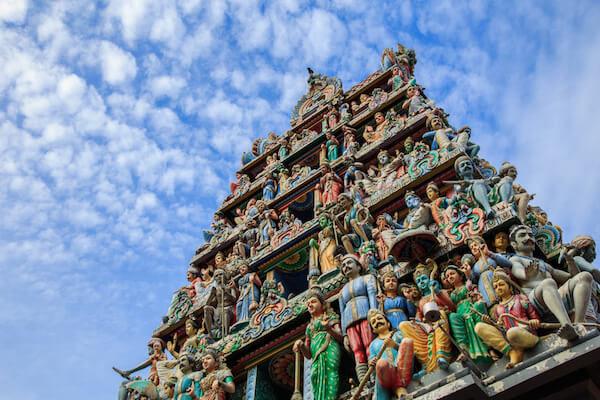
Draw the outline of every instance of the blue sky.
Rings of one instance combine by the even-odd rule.
[[[563,227],[566,241],[583,232],[600,239],[598,191],[600,163],[597,95],[600,91],[600,8],[597,2],[507,1],[500,2],[456,1],[374,3],[348,0],[307,2],[281,1],[265,4],[251,1],[129,0],[35,2],[24,0],[0,1],[0,311],[0,340],[4,343],[0,382],[3,398],[34,399],[106,399],[114,397],[120,379],[109,367],[129,368],[146,358],[146,342],[168,307],[172,291],[185,283],[186,265],[202,242],[201,230],[209,226],[212,213],[225,196],[242,154],[255,138],[288,130],[291,109],[306,90],[306,65],[326,75],[340,77],[346,90],[377,69],[382,50],[399,42],[417,51],[416,77],[430,96],[449,113],[453,126],[470,125],[484,157],[497,166],[509,159],[519,168],[518,183],[537,195],[534,203],[545,207],[554,223]]]

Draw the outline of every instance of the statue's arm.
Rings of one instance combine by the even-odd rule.
[[[514,257],[513,256],[510,260],[512,264],[511,273],[512,271],[513,276],[519,280],[526,280],[527,278],[526,274],[525,267],[520,261],[518,258]]]

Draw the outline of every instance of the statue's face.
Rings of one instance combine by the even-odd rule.
[[[240,267],[240,274],[242,275],[246,275],[248,272],[248,266],[246,264],[242,264]]]
[[[512,247],[518,252],[533,252],[535,248],[535,239],[532,230],[528,227],[523,226],[514,233],[514,238],[511,242]]]
[[[408,299],[411,299],[412,297],[412,288],[410,287],[404,287],[401,289],[402,295],[402,296]]]
[[[458,272],[454,270],[450,269],[447,269],[444,275],[449,284],[453,286],[456,284],[463,283],[462,278]]]
[[[394,66],[392,70],[394,76],[395,75],[399,75],[400,73],[400,68],[398,66]]]
[[[341,206],[345,209],[350,209],[352,206],[352,201],[348,198],[344,196],[345,197],[342,197],[338,198],[338,202],[339,201]]]
[[[189,282],[192,282],[194,280],[194,276],[192,272],[191,271],[187,271],[186,273],[186,277]]]
[[[204,370],[207,371],[213,371],[216,365],[216,361],[212,355],[208,354],[202,358],[202,365]]]
[[[495,281],[494,280],[493,285],[494,289],[496,293],[500,298],[504,298],[509,296],[512,295],[512,289],[510,285],[505,281],[501,279],[499,279]]]
[[[342,271],[343,275],[347,277],[352,276],[359,274],[360,271],[360,267],[356,260],[350,257],[349,257],[342,260]]]
[[[174,395],[174,386],[168,383],[166,383],[162,385],[165,393],[169,399],[173,397]]]
[[[372,329],[373,333],[378,334],[382,332],[386,332],[389,328],[388,327],[388,323],[384,315],[377,313],[372,316],[369,320],[370,325]]]
[[[257,208],[260,213],[262,213],[265,209],[265,204],[262,202],[258,203],[257,204]]]
[[[416,208],[420,206],[421,200],[418,196],[410,195],[408,196],[407,196],[405,200],[407,207],[411,210],[415,209]]]
[[[457,173],[462,177],[469,177],[469,178],[473,176],[474,170],[472,162],[468,159],[463,159],[465,160],[461,160],[458,164],[458,168]]]
[[[442,129],[444,128],[444,124],[442,119],[438,116],[436,116],[431,119],[431,126],[432,130],[437,130]]]
[[[471,275],[471,266],[469,262],[465,262],[460,265],[459,269],[464,273],[466,277],[470,279]]]
[[[220,253],[218,253],[215,257],[215,264],[217,264],[218,265],[223,263],[224,262],[224,258],[222,254]]]
[[[429,276],[426,274],[421,274],[415,278],[415,282],[419,290],[424,291],[425,291],[429,290],[429,286],[430,280]]]
[[[494,240],[494,245],[496,249],[496,250],[500,250],[504,251],[508,246],[508,235],[504,232],[500,232],[495,235]]]
[[[583,255],[582,255],[585,260],[591,263],[592,262],[594,261],[596,257],[596,254],[595,245],[593,244],[588,246],[584,249]]]
[[[437,200],[435,199],[439,198],[439,192],[433,188],[431,187],[430,187],[426,189],[426,193],[429,200],[432,201]]]
[[[506,171],[506,175],[514,180],[517,178],[517,171],[515,167],[511,167]]]
[[[328,173],[329,171],[327,167],[328,166],[322,165],[320,168],[320,172],[324,175]]]
[[[378,125],[382,124],[385,120],[385,117],[381,114],[377,114],[375,117],[375,121],[377,125]]]
[[[181,357],[180,362],[180,368],[181,370],[185,370],[190,368],[190,363],[188,358],[186,357]]]
[[[153,350],[154,353],[157,354],[162,352],[162,347],[160,343],[156,342],[154,342],[152,346]]]
[[[382,153],[378,155],[378,160],[381,165],[386,165],[390,162],[390,158],[388,154],[384,153]]]
[[[397,278],[393,277],[386,277],[384,280],[383,285],[385,290],[388,291],[393,291],[395,292],[397,290],[398,284]]]
[[[319,315],[323,312],[323,305],[317,297],[310,297],[306,303],[308,311],[312,315],[310,316]]]
[[[413,151],[414,147],[414,143],[412,142],[405,142],[404,146],[405,148],[406,153],[409,153]]]
[[[221,283],[223,278],[224,278],[224,273],[221,269],[217,269],[214,273],[213,278],[216,282]]]
[[[188,319],[185,324],[185,330],[186,334],[188,337],[192,336],[196,334],[197,330],[193,325],[193,324],[190,319]]]
[[[485,254],[487,250],[487,245],[484,243],[474,240],[469,243],[469,247],[471,251],[471,252],[476,258],[480,257],[482,253]]]
[[[418,95],[419,93],[418,88],[415,86],[409,86],[408,90],[407,88],[407,93],[408,97],[414,97]]]
[[[547,213],[543,211],[538,214],[537,217],[538,221],[541,225],[545,225],[549,222],[548,221]]]

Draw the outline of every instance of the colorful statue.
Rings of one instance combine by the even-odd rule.
[[[328,163],[323,163],[320,167],[320,169],[322,176],[315,190],[319,195],[320,202],[315,206],[320,206],[327,207],[329,204],[337,202],[339,194],[343,191],[343,183],[340,177],[336,174]]]
[[[350,195],[346,193],[342,193],[338,198],[338,202],[345,211],[343,225],[334,215],[334,221],[343,235],[341,239],[346,251],[351,254],[355,252],[360,248],[362,244],[372,240],[372,227],[373,219],[367,207],[357,202],[354,202]]]
[[[179,363],[174,374],[177,378],[177,382],[174,388],[173,400],[192,400],[201,395],[200,385],[196,379],[198,374],[199,373],[193,371],[196,369],[196,361],[193,355],[189,354],[184,354],[179,359]]]
[[[322,229],[318,234],[318,241],[312,239],[309,243],[310,249],[309,274],[308,278],[310,279],[327,273],[338,268],[335,261],[335,255],[337,246],[333,224],[327,215],[321,215],[319,219],[319,223]]]
[[[391,325],[391,329],[396,330],[402,321],[406,321],[410,318],[414,317],[416,313],[416,306],[412,301],[398,294],[398,279],[395,273],[390,270],[382,275],[381,280],[383,289],[383,293],[379,293],[376,297],[387,319]]]
[[[260,246],[268,244],[273,236],[275,232],[277,226],[278,216],[275,210],[267,209],[264,201],[260,200],[256,203],[258,214],[258,225],[260,241]]]
[[[235,289],[237,297],[236,308],[236,318],[237,322],[249,319],[258,306],[260,298],[260,288],[262,284],[258,274],[249,270],[248,264],[244,263],[240,267],[240,272],[241,278],[236,282],[231,281],[230,286]]]
[[[505,355],[509,354],[510,362],[506,364],[507,369],[511,368],[522,361],[524,350],[534,347],[539,341],[536,331],[540,324],[540,319],[528,297],[518,293],[519,287],[504,271],[499,270],[494,273],[492,280],[500,302],[494,309],[494,321],[488,315],[482,315],[482,322],[478,322],[475,327],[475,331],[487,345]],[[512,315],[515,319],[511,318],[505,315]]]
[[[345,123],[349,122],[352,118],[352,115],[351,110],[347,103],[345,103],[340,106],[340,121],[341,123]]]
[[[356,154],[360,149],[360,144],[357,142],[354,129],[349,127],[345,125],[342,129],[344,136],[343,149],[344,147],[343,155],[348,157],[352,157],[356,155]]]
[[[392,76],[388,81],[388,85],[392,85],[392,90],[395,90],[400,87],[404,85],[409,80],[408,77],[404,76],[402,70],[399,66],[395,65],[392,70]]]
[[[490,306],[498,300],[491,281],[494,271],[498,266],[509,270],[513,267],[510,261],[503,257],[490,251],[484,239],[479,236],[474,236],[467,239],[467,244],[470,249],[472,254],[476,261],[471,270],[471,280],[478,285],[479,292],[488,306]]]
[[[472,274],[472,269],[476,262],[475,256],[474,258],[472,254],[464,254],[461,258],[460,266],[459,268],[465,275],[468,280],[471,280]]]
[[[471,133],[471,128],[467,126],[461,127],[457,133],[453,129],[449,128],[439,112],[435,111],[428,116],[426,124],[427,128],[430,131],[423,135],[423,139],[430,141],[432,150],[443,149],[450,151],[457,147],[463,150],[472,158],[479,154],[480,146],[469,141]]]
[[[322,154],[320,159],[331,162],[335,161],[339,156],[339,142],[332,133],[328,132],[326,135],[327,140],[325,144],[321,145]]]
[[[356,364],[356,372],[359,380],[362,380],[367,371],[368,349],[373,337],[367,318],[367,314],[369,309],[378,307],[376,296],[377,292],[377,285],[376,278],[372,275],[360,276],[361,265],[358,257],[352,254],[348,254],[342,257],[341,271],[348,281],[341,290],[339,299],[342,327],[344,334],[344,344],[347,349],[353,353]]]
[[[258,228],[258,221],[254,218],[249,218],[246,223],[246,229],[243,231],[235,245],[242,260],[244,260],[255,255],[256,249],[260,242],[260,232]]]
[[[387,260],[391,249],[397,237],[405,228],[392,219],[391,215],[383,213],[379,215],[376,220],[376,228],[373,230],[372,235],[375,240],[379,260]]]
[[[425,98],[420,87],[416,83],[413,79],[410,83],[410,85],[407,90],[407,95],[408,99],[403,103],[402,108],[407,110],[409,117],[423,113],[429,110],[433,110],[434,108],[435,102],[431,100]]]
[[[448,221],[448,217],[445,212],[449,205],[449,199],[446,197],[440,197],[440,191],[437,185],[432,181],[427,184],[426,189],[426,194],[430,202],[430,207],[431,213],[433,218],[440,228],[443,228]]]
[[[269,172],[266,176],[265,182],[262,184],[263,189],[262,193],[263,197],[262,196],[263,201],[268,201],[272,200],[277,196],[278,192],[278,184],[272,173]]]
[[[208,243],[209,247],[213,247],[226,236],[231,229],[223,213],[221,212],[216,212],[213,217],[215,221],[211,223],[212,230],[203,230],[203,234],[204,240]]]
[[[509,244],[508,235],[506,232],[501,231],[494,234],[494,243],[495,253],[503,257],[509,257],[513,255],[507,252]]]
[[[381,190],[388,187],[397,179],[401,177],[406,173],[405,169],[404,158],[402,154],[398,154],[396,157],[392,157],[386,150],[381,150],[377,156],[379,172],[379,177],[377,181],[377,185],[375,190]],[[371,192],[375,192],[372,189]]]
[[[466,156],[461,156],[456,160],[454,165],[456,173],[461,179],[455,186],[455,190],[457,194],[461,193],[471,198],[484,210],[486,218],[490,219],[495,216],[494,209],[493,211],[487,194],[490,193],[491,189],[484,179],[474,179],[474,166],[472,160]]]
[[[376,125],[374,129],[372,125],[367,125],[363,134],[364,139],[368,143],[372,143],[384,137],[384,133],[389,124],[389,122],[381,112],[377,112],[375,115],[375,123]]]
[[[196,390],[192,395],[191,389],[188,394],[191,395],[190,400],[226,400],[226,393],[235,393],[235,384],[230,370],[225,365],[221,365],[219,358],[215,351],[208,349],[204,353],[202,359],[202,367],[205,375],[199,381],[199,395]]]
[[[167,360],[167,357],[165,353],[165,344],[163,340],[159,338],[152,338],[148,343],[149,355],[148,359],[132,369],[123,371],[113,367],[114,372],[115,371],[124,378],[128,380],[121,383],[118,396],[119,400],[126,400],[127,392],[126,384],[129,383],[130,375],[149,366],[151,367],[148,379],[150,381],[155,385],[159,385],[160,381],[157,369],[157,362]]]
[[[329,104],[327,113],[324,115],[322,123],[322,130],[320,131],[324,132],[330,129],[334,129],[336,126],[338,122],[339,117],[339,113],[337,109],[332,105],[330,105]]]
[[[362,203],[366,196],[366,188],[371,188],[373,184],[369,176],[362,171],[363,164],[359,162],[352,162],[344,174],[344,187],[346,192],[350,193],[354,201]]]
[[[422,202],[420,197],[412,190],[408,190],[405,194],[404,199],[405,199],[405,203],[409,211],[403,222],[404,229],[417,229],[422,228],[427,229],[429,225],[433,222],[430,205]]]
[[[203,325],[204,331],[214,338],[215,338],[219,332],[221,337],[227,335],[234,317],[233,311],[236,300],[235,294],[226,283],[226,270],[219,269],[214,272],[212,283],[209,287],[206,304],[204,308],[204,320]]]
[[[374,399],[381,400],[391,400],[393,392],[397,399],[403,399],[407,392],[406,388],[412,379],[413,356],[414,352],[413,341],[407,338],[403,338],[402,333],[393,329],[390,322],[382,312],[372,308],[368,313],[368,318],[370,326],[375,337],[372,341],[369,347],[369,364],[375,368],[377,380],[375,387]],[[385,349],[378,360],[374,358],[385,345]]]
[[[569,311],[574,310],[573,323],[583,323],[590,300],[592,277],[588,272],[580,272],[572,257],[568,252],[564,254],[569,272],[558,270],[542,260],[538,259],[533,256],[535,248],[535,239],[530,227],[523,225],[515,225],[510,228],[509,239],[516,254],[511,257],[512,267],[512,273],[538,312],[550,311],[557,318],[561,325],[558,331],[559,336],[568,340],[575,340],[578,336],[569,317]],[[561,284],[560,288],[556,285]]]
[[[198,347],[197,336],[199,325],[197,321],[190,316],[185,323],[185,327],[186,339],[184,343],[181,347],[179,352],[175,351],[175,347],[177,343],[177,334],[176,332],[172,341],[168,341],[166,347],[170,354],[177,360],[181,355],[185,354],[189,354],[194,355],[197,351]]]
[[[399,328],[405,338],[411,338],[414,343],[414,353],[423,370],[428,373],[439,368],[447,369],[451,358],[452,345],[450,339],[440,326],[444,324],[448,333],[448,324],[447,311],[455,311],[454,305],[448,294],[439,288],[439,283],[433,279],[437,265],[432,272],[430,259],[428,265],[418,264],[413,274],[413,278],[422,295],[418,305],[416,317],[422,321],[425,313],[424,305],[435,303],[439,309],[441,317],[437,324],[432,326],[424,322],[416,321],[405,321],[400,323]]]
[[[309,290],[309,298],[306,305],[311,316],[311,320],[306,329],[306,338],[304,344],[301,339],[295,342],[293,348],[294,353],[301,351],[305,358],[312,360],[310,376],[314,400],[333,400],[337,399],[339,384],[339,368],[341,357],[341,349],[339,343],[344,339],[340,327],[340,320],[338,315],[334,312],[326,301],[322,291],[318,288],[314,287]]]
[[[495,186],[496,192],[491,196],[495,196],[497,201],[513,202],[516,207],[518,216],[525,222],[526,219],[529,201],[534,198],[535,194],[530,194],[522,187],[514,182],[517,177],[517,170],[515,166],[508,162],[503,162],[499,170],[500,181]]]
[[[476,324],[482,321],[481,315],[487,315],[487,308],[485,302],[474,299],[470,290],[465,283],[467,279],[463,272],[457,267],[453,265],[449,265],[445,271],[445,275],[448,282],[453,288],[450,297],[453,302],[456,306],[456,312],[450,314],[449,319],[454,337],[461,348],[465,350],[473,361],[478,362],[487,362],[491,361],[488,348],[476,333],[475,328]],[[459,354],[459,360],[464,359],[464,354]]]
[[[279,160],[283,161],[291,152],[291,147],[288,142],[289,141],[285,138],[281,139],[281,144],[278,151]]]
[[[593,277],[591,296],[590,302],[586,314],[586,321],[596,323],[600,321],[600,287],[598,283],[600,280],[600,270],[599,270],[591,264],[596,259],[595,241],[590,235],[577,235],[571,242],[567,248],[575,263],[579,268],[581,270],[589,272]]]

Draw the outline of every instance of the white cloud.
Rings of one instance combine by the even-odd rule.
[[[135,59],[131,54],[123,50],[112,42],[106,41],[102,41],[100,45],[100,60],[103,78],[107,82],[112,85],[116,85],[125,83],[135,77],[137,73],[137,67]]]
[[[28,5],[28,0],[3,0],[0,4],[0,20],[13,23],[23,23],[25,19],[27,13]]]

